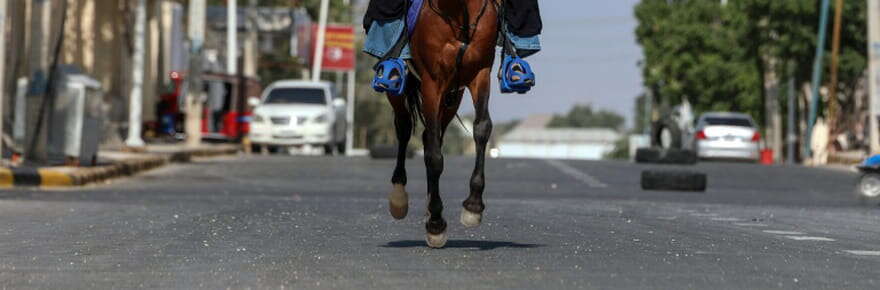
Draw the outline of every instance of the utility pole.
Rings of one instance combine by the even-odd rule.
[[[28,73],[30,77],[29,91],[26,98],[25,127],[25,136],[23,145],[26,160],[37,162],[43,162],[48,158],[46,150],[47,135],[46,130],[37,130],[37,123],[44,123],[48,118],[40,114],[41,106],[44,102],[49,84],[47,84],[50,46],[49,35],[50,34],[52,2],[47,0],[34,0],[30,2],[31,8],[31,14],[29,26],[31,31],[29,42]]]
[[[258,56],[257,58],[258,51],[256,47],[256,44],[258,40],[257,29],[257,0],[249,0],[248,4],[246,20],[246,28],[247,32],[243,47],[243,55],[245,62],[243,67],[244,75],[251,77],[256,76],[258,64]]]
[[[816,45],[816,50],[812,75],[812,83],[811,96],[812,100],[810,106],[807,129],[805,133],[804,144],[807,159],[812,155],[811,140],[813,128],[816,122],[819,98],[819,89],[821,81],[823,69],[824,51],[824,45],[826,40],[828,16],[829,10],[829,0],[822,0],[820,10],[820,21],[818,31],[818,37]]]
[[[650,138],[652,128],[652,124],[653,96],[653,92],[651,88],[646,86],[645,89],[643,104],[644,114],[643,119],[644,117],[643,131],[642,133]]]
[[[868,4],[868,11],[869,39],[868,43],[869,63],[869,96],[868,100],[869,114],[869,132],[868,136],[870,144],[870,154],[875,154],[880,153],[880,140],[877,115],[880,111],[876,106],[880,106],[880,3],[876,0],[867,0]]]
[[[764,96],[765,110],[764,119],[766,142],[766,148],[772,150],[773,154],[773,162],[780,162],[782,154],[783,142],[782,122],[779,105],[780,91],[780,79],[775,69],[778,65],[779,61],[772,56],[765,54],[761,56],[765,69],[763,73],[764,77]]]
[[[795,155],[797,138],[796,131],[796,101],[797,93],[795,88],[794,71],[794,65],[790,64],[788,69],[787,96],[787,151],[786,158],[788,164],[796,164]]]
[[[141,137],[142,115],[143,86],[144,78],[145,31],[146,19],[146,0],[138,0],[135,13],[134,42],[132,81],[132,86],[129,101],[129,118],[128,135],[126,141],[126,145],[130,147],[143,147],[145,144]]]
[[[227,0],[227,59],[226,63],[227,67],[227,73],[230,75],[236,75],[238,54],[237,35],[237,0]]]
[[[831,138],[829,138],[829,143],[834,141],[834,132],[838,131],[839,108],[837,96],[838,70],[840,43],[840,34],[842,18],[843,0],[836,0],[834,25],[833,30],[832,45],[831,66],[829,90],[828,121],[829,130],[831,134]]]
[[[5,44],[0,49],[0,137],[2,136],[3,130],[4,116],[3,118],[4,103],[6,100],[5,90],[6,92],[5,69],[5,52],[8,46],[6,39],[6,28],[5,24],[7,19],[6,14],[8,4],[6,0],[0,0],[0,43]],[[2,154],[3,140],[0,138],[0,152]]]
[[[356,69],[353,69],[348,72],[347,81],[346,122],[346,140],[345,149],[346,154],[351,155],[354,143],[354,123],[356,101],[355,97],[356,83]]]
[[[312,77],[312,81],[316,82],[320,81],[322,71],[324,52],[325,36],[329,6],[329,0],[321,0],[318,30],[316,38],[316,43],[312,71],[311,70]]]
[[[204,34],[206,6],[205,0],[190,0],[189,4],[188,25],[188,33],[190,41],[189,74],[186,76],[189,80],[189,90],[186,101],[186,119],[185,121],[186,141],[187,146],[198,146],[201,142],[201,133],[202,103],[205,98],[203,86],[201,78],[202,68],[202,49],[204,38]]]

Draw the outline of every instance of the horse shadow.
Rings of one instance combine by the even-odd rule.
[[[542,244],[525,244],[513,242],[501,241],[464,240],[451,240],[446,243],[445,248],[472,249],[481,251],[494,250],[499,248],[522,249],[529,249],[547,246]],[[416,247],[423,248],[428,246],[424,240],[403,240],[401,241],[393,241],[379,247],[386,248],[412,248]]]

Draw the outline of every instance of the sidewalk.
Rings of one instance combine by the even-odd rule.
[[[174,162],[181,163],[189,162],[196,157],[209,157],[235,154],[240,150],[240,145],[228,144],[206,144],[194,148],[177,145],[149,145],[141,152],[100,151],[99,156],[101,165],[90,167],[68,167],[64,166],[52,167],[0,167],[0,188],[19,187],[60,187],[79,186],[125,176],[129,176]]]
[[[830,153],[828,159],[828,164],[853,165],[857,165],[862,163],[868,156],[865,152],[861,151],[844,151],[842,152],[838,152]]]

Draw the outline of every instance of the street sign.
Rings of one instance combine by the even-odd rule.
[[[355,54],[354,41],[355,37],[354,32],[354,27],[346,25],[327,25],[325,35],[325,43],[322,66],[323,70],[330,71],[350,71],[355,69]],[[314,56],[315,46],[316,41],[313,39],[317,34],[318,25],[313,25],[312,30],[312,40],[311,55]]]

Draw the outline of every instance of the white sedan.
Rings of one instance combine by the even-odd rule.
[[[714,112],[704,114],[698,119],[696,128],[695,139],[696,150],[699,158],[708,159],[734,159],[758,161],[760,157],[760,142],[761,136],[758,129],[750,116],[742,113]]]
[[[345,121],[343,116],[345,104],[341,99],[334,99],[330,85],[324,82],[319,83],[299,81],[279,81],[271,85],[264,91],[263,96],[254,110],[254,115],[249,135],[254,145],[278,147],[293,147],[312,146],[324,149],[325,153],[331,154],[335,148],[341,152],[345,142]]]

